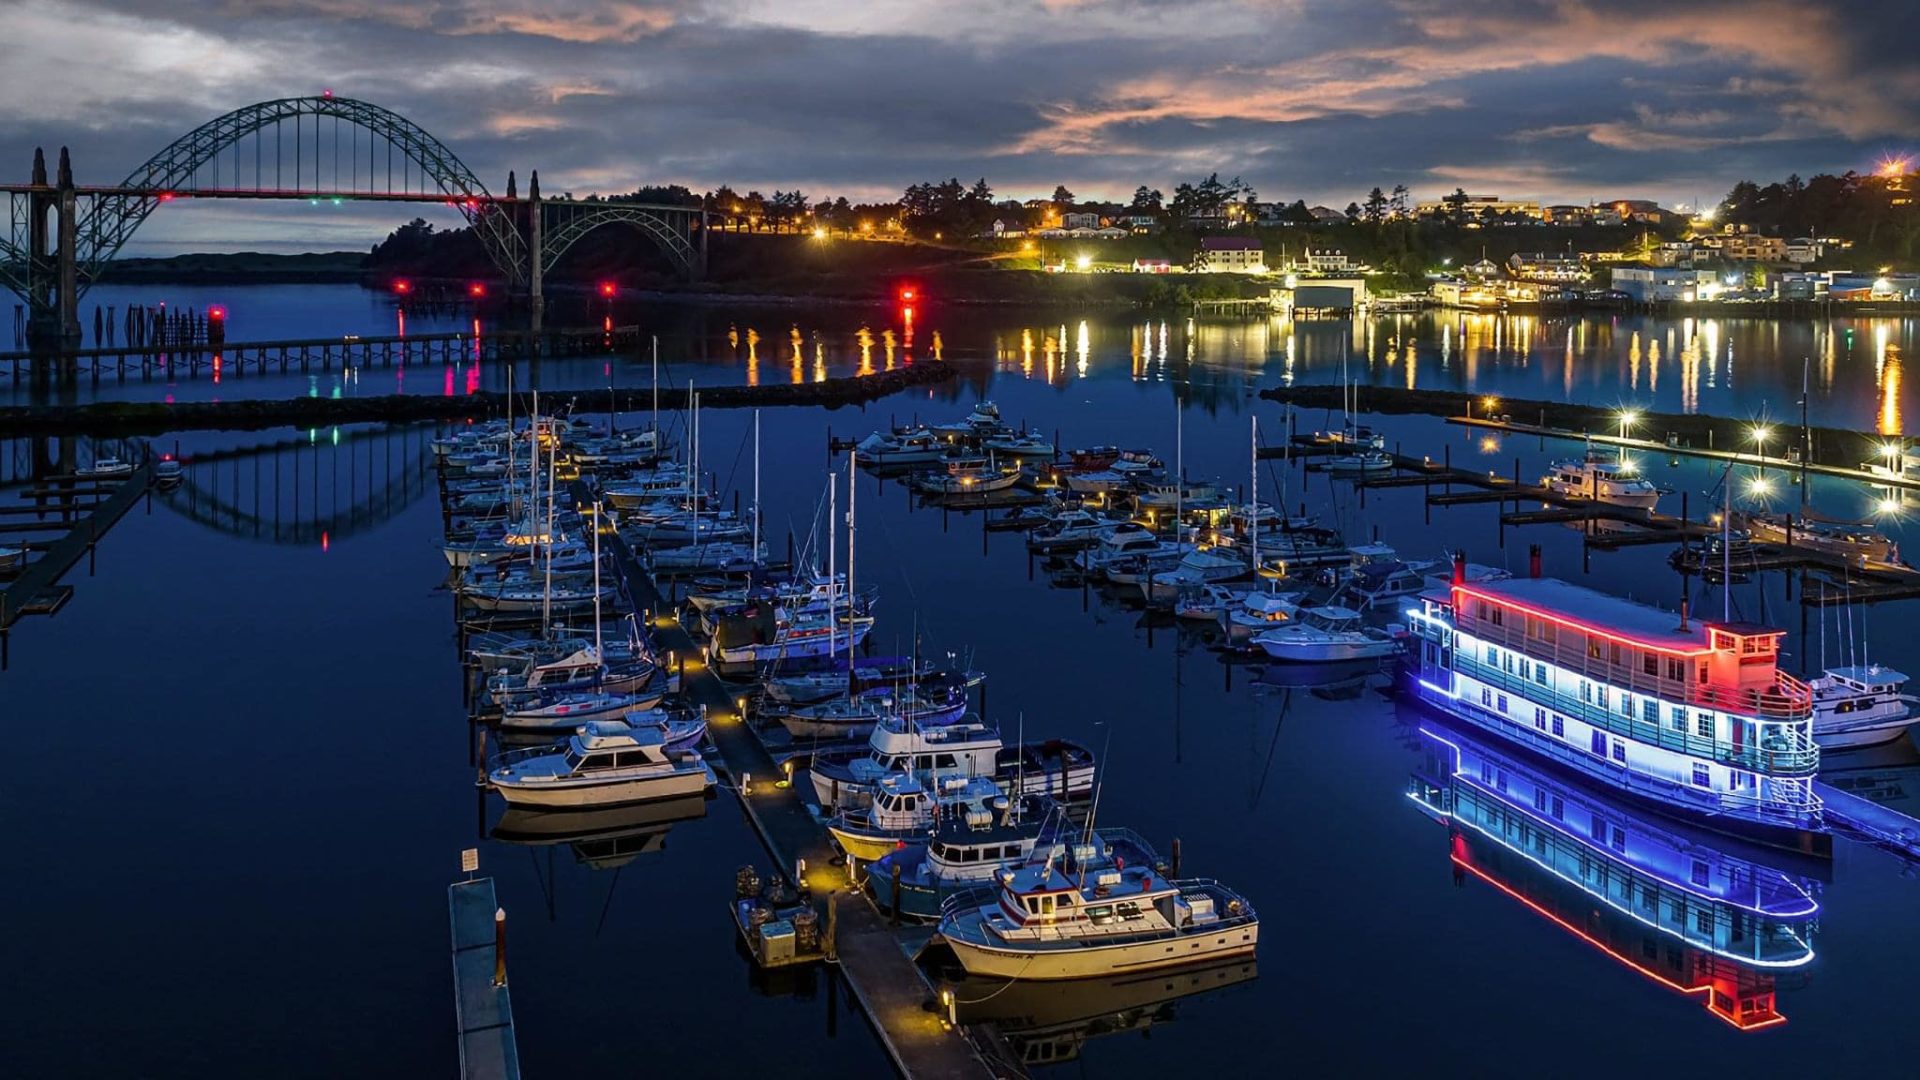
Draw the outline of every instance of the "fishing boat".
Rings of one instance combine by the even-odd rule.
[[[943,726],[923,727],[894,716],[883,718],[873,730],[864,749],[814,754],[808,768],[817,803],[827,811],[869,804],[876,784],[884,777],[907,771],[936,782],[953,776],[990,778],[1012,795],[1041,794],[1066,802],[1090,794],[1096,774],[1094,753],[1078,743],[1056,739],[1005,744],[998,730],[976,719],[963,719]]]
[[[1210,482],[1182,481],[1159,481],[1147,480],[1135,484],[1137,506],[1143,510],[1175,510],[1184,504],[1191,504],[1219,498],[1219,491],[1216,485]]]
[[[900,433],[874,432],[855,445],[863,465],[882,467],[933,463],[942,460],[951,447],[927,428],[920,428]]]
[[[1249,586],[1233,586],[1217,584],[1194,584],[1184,589],[1174,599],[1172,608],[1175,618],[1215,624],[1232,608],[1240,604],[1252,590]]]
[[[965,458],[948,460],[944,471],[914,478],[913,485],[921,492],[936,495],[981,494],[1009,489],[1018,484],[1024,472],[1019,465],[999,465],[988,459]]]
[[[1667,988],[1738,1030],[1777,1025],[1776,982],[1813,962],[1821,912],[1819,880],[1772,864],[1765,852],[1650,813],[1601,785],[1583,784],[1472,728],[1420,720],[1421,764],[1409,779],[1408,797],[1420,811],[1448,829],[1446,851],[1457,879],[1478,878],[1607,958],[1590,966],[1593,973],[1617,963],[1650,977],[1642,986]]]
[[[1075,828],[1050,800],[1032,796],[1020,803],[1001,797],[983,812],[942,815],[926,841],[894,849],[867,868],[865,883],[877,906],[890,913],[895,903],[894,868],[898,867],[898,907],[901,917],[918,921],[936,921],[946,900],[957,893],[990,884],[1029,861],[1035,851],[1057,843],[1062,832]],[[1107,867],[1156,866],[1162,861],[1150,845],[1130,829],[1096,829],[1091,861]]]
[[[1460,556],[1450,585],[1422,596],[1419,609],[1409,611],[1417,646],[1407,673],[1412,696],[1445,714],[1634,796],[1659,810],[1699,821],[1709,828],[1819,856],[1830,856],[1832,843],[1813,784],[1821,759],[1812,729],[1815,702],[1810,687],[1777,667],[1783,629],[1729,619],[1702,621],[1568,583],[1538,576],[1468,584]]]
[[[992,401],[981,401],[974,405],[968,414],[958,422],[934,425],[930,429],[936,434],[970,441],[1006,431],[1006,427],[1002,420],[1000,410]]]
[[[1848,749],[1880,745],[1901,738],[1915,722],[1911,709],[1916,699],[1902,692],[1909,678],[1901,672],[1874,664],[1833,667],[1807,682],[1813,694],[1814,711],[1812,729],[1814,741],[1824,750]]]
[[[1251,637],[1251,642],[1274,660],[1307,663],[1333,663],[1390,657],[1402,651],[1402,639],[1394,633],[1366,625],[1360,612],[1334,605],[1298,608],[1291,620]]]
[[[696,751],[668,749],[662,730],[588,722],[560,745],[507,752],[489,770],[488,781],[510,805],[562,808],[585,808],[672,798],[704,792],[717,782],[713,772]]]
[[[1882,532],[1863,523],[1822,518],[1807,512],[1797,516],[1785,513],[1751,512],[1735,512],[1730,519],[1734,528],[1745,530],[1754,542],[1800,547],[1839,556],[1856,565],[1903,565],[1897,542]]]
[[[1248,899],[1218,882],[1205,879],[1171,880],[1152,866],[1079,864],[1050,857],[1043,863],[1003,873],[996,889],[960,892],[944,902],[938,930],[968,974],[1020,980],[1058,980],[1088,978],[1213,961],[1256,950],[1259,920]]]
[[[823,669],[770,675],[763,680],[763,688],[769,701],[787,705],[810,704],[874,687],[915,680],[932,674],[937,668],[932,660],[916,660],[910,657],[860,657],[848,664],[844,658],[837,658]],[[980,675],[968,672],[969,685],[976,685]]]
[[[1572,499],[1581,499],[1642,510],[1654,510],[1662,494],[1659,488],[1639,474],[1633,463],[1622,454],[1616,457],[1590,448],[1581,458],[1560,460],[1552,463],[1540,484],[1548,490]]]
[[[1301,607],[1305,593],[1300,591],[1283,592],[1269,590],[1248,592],[1241,595],[1237,604],[1227,608],[1220,616],[1220,622],[1230,644],[1243,644],[1262,634],[1292,622]]]
[[[161,490],[166,491],[179,487],[184,481],[184,466],[178,459],[168,453],[155,463],[153,469],[153,476],[156,484]]]
[[[939,814],[968,812],[968,808],[988,804],[1002,795],[1000,788],[987,778],[951,776],[924,783],[913,773],[895,773],[878,781],[869,805],[844,808],[827,821],[827,829],[840,849],[852,858],[871,863],[902,844],[925,840]]]
[[[1165,606],[1174,603],[1179,596],[1199,586],[1250,577],[1254,571],[1247,554],[1229,547],[1197,547],[1185,553],[1171,570],[1146,576],[1135,582],[1148,605]]]

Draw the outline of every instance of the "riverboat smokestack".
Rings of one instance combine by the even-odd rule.
[[[1536,579],[1542,577],[1542,549],[1540,544],[1531,544],[1529,550],[1529,577]]]
[[[1459,586],[1466,584],[1466,557],[1463,549],[1457,549],[1454,553],[1452,579],[1452,585]]]
[[[1679,610],[1680,618],[1678,630],[1683,633],[1689,631],[1689,601],[1687,597],[1683,596],[1680,601],[1680,605]]]

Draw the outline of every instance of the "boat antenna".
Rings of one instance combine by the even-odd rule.
[[[517,456],[515,450],[515,437],[513,411],[513,400],[514,370],[510,359],[507,366],[507,389],[506,414],[508,454],[507,485],[509,522],[518,518],[518,499],[513,490],[517,479]]]
[[[1809,473],[1809,465],[1811,454],[1811,435],[1808,416],[1809,400],[1809,378],[1810,358],[1803,356],[1802,391],[1800,399],[1802,427],[1802,437],[1800,469],[1800,505],[1802,522],[1805,522],[1810,502]]]
[[[1731,476],[1732,462],[1730,459],[1722,479],[1723,497],[1722,525],[1723,529],[1722,544],[1723,566],[1723,622],[1731,622],[1731,545],[1730,540],[1731,524]]]
[[[1250,567],[1257,583],[1259,574],[1258,463],[1259,440],[1257,415],[1252,415],[1251,420],[1250,480],[1250,500],[1248,508],[1248,515],[1250,542]]]
[[[828,523],[829,558],[828,577],[828,625],[829,661],[832,655],[831,636],[837,621],[836,617],[838,544],[837,537],[838,506],[837,495],[837,472],[830,472],[828,498],[829,502]],[[853,692],[853,672],[849,656],[848,677],[848,697],[850,702]]]
[[[858,449],[849,449],[849,491],[847,525],[848,607],[846,638],[850,688],[854,654],[854,635],[856,612],[856,599],[854,591],[856,518],[855,513],[856,491],[858,484],[857,463]],[[831,651],[832,628],[830,624],[828,642]]]
[[[545,587],[543,591],[543,634],[551,634],[551,622],[552,562],[554,542],[555,506],[554,488],[557,448],[548,454],[547,511],[544,534]],[[538,442],[538,429],[536,424],[536,446]]]
[[[1100,758],[1099,776],[1097,781],[1085,831],[1084,845],[1092,845],[1099,805],[1107,773],[1108,753],[1111,743],[1112,725],[1105,725],[1107,729]],[[1075,856],[1075,862],[1080,863],[1080,887],[1084,887],[1086,866]],[[1064,771],[1067,767],[1063,758],[1062,767]]]
[[[600,665],[596,673],[596,686],[600,682],[606,670],[603,651],[601,609],[600,521],[601,502],[596,500],[591,504],[594,574],[593,584],[594,594],[594,646],[596,662]]]
[[[652,409],[653,451],[657,456],[662,450],[659,419],[659,367],[657,334],[651,337],[652,347]]]
[[[761,445],[760,428],[760,410],[754,409],[753,416],[754,456],[752,520],[752,545],[750,549],[750,560],[756,563],[760,560],[761,491],[760,486]]]
[[[1018,715],[1016,783],[1010,797],[1008,814],[1003,816],[1003,825],[1018,819],[1020,805],[1024,798],[1024,774],[1025,752],[1024,729],[1024,710],[1020,710]],[[1061,758],[1063,772],[1067,767],[1065,759]]]

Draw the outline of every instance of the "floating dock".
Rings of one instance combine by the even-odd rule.
[[[495,982],[503,961],[496,950],[496,912],[500,911],[492,878],[453,883],[448,889],[451,930],[456,1016],[461,1076],[473,1080],[518,1080],[520,1071],[508,985]]]
[[[1814,787],[1824,805],[1824,811],[1830,829],[1852,839],[1888,849],[1908,859],[1920,860],[1920,820],[1901,813],[1862,797],[1816,781]]]
[[[824,896],[834,908],[830,948],[897,1069],[910,1078],[979,1078],[997,1075],[966,1038],[925,1007],[935,994],[909,954],[907,941],[892,930],[863,895],[856,894],[834,862],[837,856],[827,832],[784,773],[747,722],[743,711],[744,690],[728,687],[705,662],[703,651],[668,609],[667,601],[624,540],[614,534],[605,537],[620,579],[636,611],[653,614],[651,625],[659,648],[670,652],[685,700],[705,709],[709,734],[726,772],[740,790],[740,802],[783,876],[801,879],[813,896]]]
[[[0,593],[0,642],[11,625],[26,614],[52,614],[71,594],[71,587],[58,585],[59,578],[95,549],[97,543],[152,487],[152,474],[150,461],[126,476],[105,481],[72,478],[44,480],[21,497],[35,500],[36,506],[6,507],[8,519],[0,519],[0,540],[6,540],[9,534],[34,531],[63,533],[48,542],[30,541],[26,545],[35,555]],[[54,519],[19,522],[9,520],[17,514]]]

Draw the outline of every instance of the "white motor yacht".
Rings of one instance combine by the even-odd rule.
[[[1838,667],[1826,670],[1820,677],[1809,680],[1814,702],[1813,737],[1824,751],[1877,745],[1901,738],[1913,723],[1912,708],[1915,698],[1902,692],[1909,678],[1900,672],[1876,664]]]
[[[1651,510],[1658,504],[1662,491],[1638,473],[1631,461],[1589,449],[1582,458],[1554,461],[1541,481],[1542,487],[1564,496],[1639,509]]]
[[[716,784],[715,774],[695,750],[669,748],[667,730],[649,726],[588,723],[559,745],[507,752],[489,769],[488,780],[509,804],[558,809],[598,807],[699,794]]]
[[[1254,636],[1251,640],[1273,659],[1283,661],[1321,663],[1389,657],[1401,651],[1402,639],[1389,632],[1365,625],[1359,612],[1344,607],[1322,606],[1298,609],[1293,618],[1283,625]]]

